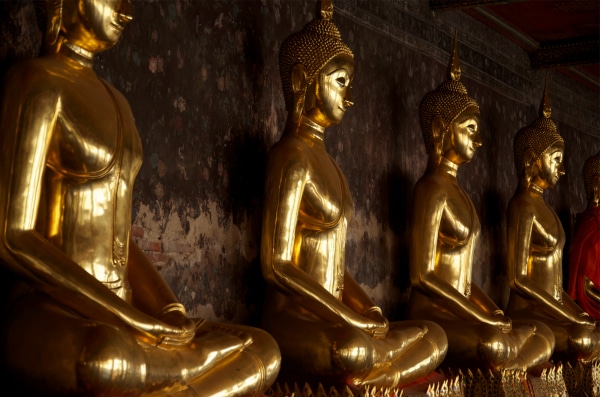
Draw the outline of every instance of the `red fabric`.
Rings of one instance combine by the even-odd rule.
[[[600,285],[600,207],[594,207],[587,210],[580,215],[577,227],[577,231],[571,247],[571,257],[569,273],[569,280],[568,293],[583,309],[596,319],[600,320],[600,305],[585,294],[584,276],[588,277],[598,288]]]

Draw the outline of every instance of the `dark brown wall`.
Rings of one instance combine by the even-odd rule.
[[[264,285],[260,274],[259,259],[263,174],[267,150],[279,137],[286,119],[276,57],[282,40],[314,16],[314,2],[301,0],[210,0],[147,1],[133,3],[134,18],[117,47],[97,56],[96,72],[113,83],[130,101],[144,147],[144,163],[135,187],[133,233],[192,314],[227,321],[255,323]],[[521,49],[460,11],[431,13],[425,0],[337,0],[334,18],[345,40],[355,53],[356,67],[354,86],[355,104],[341,124],[327,131],[326,144],[348,177],[357,212],[348,232],[347,267],[393,320],[399,319],[408,291],[406,232],[413,186],[425,168],[426,158],[418,122],[418,102],[444,79],[454,29],[459,28],[459,51],[463,68],[462,81],[481,107],[483,147],[472,162],[460,168],[459,179],[477,207],[483,229],[477,252],[474,279],[501,305],[507,298],[502,273],[506,242],[505,209],[516,185],[511,142],[516,131],[536,118],[546,72],[530,70],[527,56]],[[569,233],[573,215],[585,208],[581,169],[584,160],[600,150],[600,95],[565,78],[558,72],[548,73],[554,119],[566,141],[566,175],[548,197]],[[31,0],[0,3],[0,73],[17,60],[36,55],[41,38]]]

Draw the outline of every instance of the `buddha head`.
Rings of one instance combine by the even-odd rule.
[[[587,159],[584,164],[583,169],[584,189],[585,187],[586,198],[591,201],[594,206],[600,206],[600,152],[595,155]]]
[[[419,108],[420,123],[427,154],[438,160],[442,155],[457,164],[470,161],[476,149],[482,145],[478,129],[479,117],[479,107],[476,101],[468,95],[466,88],[459,80],[461,72],[457,49],[457,41],[455,35],[453,52],[448,67],[447,80],[443,82],[434,90],[426,94],[420,103]]]
[[[130,0],[45,0],[45,7],[38,6],[40,13],[46,15],[46,23],[45,42],[50,48],[60,43],[59,37],[62,36],[65,40],[69,41],[90,52],[98,52],[114,46],[118,41],[126,24],[132,19],[131,5]]]
[[[304,113],[319,124],[325,127],[340,122],[346,109],[352,105],[351,83],[353,78],[354,68],[354,56],[349,47],[342,41],[340,33],[337,27],[331,20],[333,9],[331,0],[320,2],[320,17],[316,18],[305,25],[303,29],[287,37],[282,44],[279,57],[281,81],[287,110],[291,113],[292,118],[296,123]]]
[[[532,182],[543,188],[552,187],[556,184],[560,176],[564,175],[563,157],[564,151],[564,141],[558,132],[555,124],[551,119],[551,106],[548,94],[547,80],[538,116],[531,124],[518,131],[514,139],[514,156],[517,175],[527,187]]]

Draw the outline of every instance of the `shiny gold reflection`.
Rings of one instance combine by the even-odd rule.
[[[142,160],[142,147],[128,103],[114,87],[96,76],[92,68],[94,54],[116,45],[125,26],[132,18],[129,0],[47,1],[46,55],[19,64],[10,70],[5,81],[0,118],[1,143],[0,188],[1,256],[3,265],[16,276],[4,306],[2,335],[4,367],[10,372],[8,378],[23,394],[87,395],[146,395],[169,392],[174,395],[258,395],[273,382],[279,370],[280,356],[277,345],[267,333],[254,328],[187,319],[185,310],[141,250],[130,240],[132,188]]]

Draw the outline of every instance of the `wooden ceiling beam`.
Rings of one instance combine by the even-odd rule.
[[[579,37],[563,40],[547,41],[541,42],[539,48],[529,53],[530,60],[532,69],[541,69],[575,65],[600,63],[600,36],[586,36],[584,37]]]
[[[449,10],[469,8],[474,7],[487,5],[500,4],[505,4],[517,1],[523,1],[521,0],[429,0],[429,5],[432,10]]]

